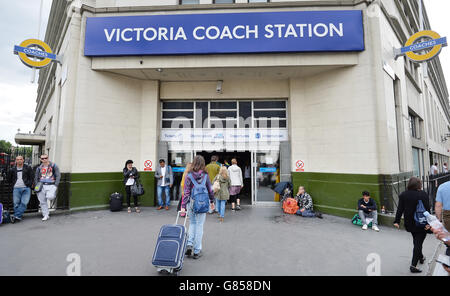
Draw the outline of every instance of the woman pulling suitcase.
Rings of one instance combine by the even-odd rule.
[[[205,170],[205,161],[203,157],[199,155],[196,155],[193,161],[191,171],[186,177],[184,188],[184,195],[182,199],[181,212],[188,212],[189,220],[190,223],[186,254],[189,257],[193,255],[194,260],[202,256],[201,249],[202,251],[202,246],[203,228],[206,217],[206,213],[208,212],[207,205],[208,204],[201,206],[201,202],[204,200],[206,193],[209,198],[209,207],[214,211],[214,195],[209,177]]]

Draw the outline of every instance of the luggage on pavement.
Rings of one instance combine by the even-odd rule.
[[[165,272],[176,275],[181,271],[186,250],[187,239],[186,224],[187,217],[182,225],[178,225],[178,219],[180,215],[178,211],[175,224],[167,224],[162,226],[159,233],[156,245],[152,259],[152,263],[160,273]]]
[[[352,219],[352,224],[359,226],[363,226],[362,221],[359,215],[360,214],[355,214]],[[365,219],[368,221],[370,221],[368,225],[368,227],[372,227],[372,221],[371,223],[372,219],[370,218]]]
[[[289,214],[296,214],[296,213],[299,209],[299,207],[297,202],[298,201],[293,198],[287,198],[283,203],[283,209],[284,213]]]
[[[5,211],[2,203],[0,203],[0,224],[13,223],[15,222],[15,220],[14,216],[9,213],[10,212],[6,210]]]
[[[110,211],[114,212],[121,211],[122,209],[123,199],[123,195],[117,192],[115,192],[110,195]]]

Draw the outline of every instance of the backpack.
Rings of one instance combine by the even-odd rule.
[[[420,227],[424,227],[428,224],[427,221],[427,220],[423,213],[426,211],[426,210],[423,204],[422,200],[419,200],[417,206],[416,205],[416,210],[414,214],[414,218],[416,226]]]
[[[207,189],[206,184],[207,178],[209,178],[207,174],[204,174],[203,180],[200,184],[194,179],[191,173],[189,173],[188,176],[193,184],[193,188],[191,194],[191,199],[193,202],[192,209],[195,214],[204,213],[208,212],[210,207],[209,197],[209,193]]]
[[[363,225],[360,217],[359,214],[355,214],[352,219],[352,224],[359,226],[362,226]],[[372,223],[371,221],[368,225],[368,227],[372,227]]]
[[[290,198],[285,199],[283,203],[283,209],[284,213],[289,214],[296,214],[299,209],[299,207],[297,202],[294,198]]]

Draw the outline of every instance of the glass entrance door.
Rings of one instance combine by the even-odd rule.
[[[192,151],[169,151],[169,155],[168,159],[169,163],[173,170],[174,183],[171,192],[171,200],[180,200],[181,196],[181,182],[183,173],[188,162],[192,162]]]
[[[278,201],[276,193],[272,189],[279,180],[280,170],[279,151],[267,151],[263,152],[252,152],[253,174],[254,178],[253,179],[254,196],[253,197],[254,202],[273,202]]]

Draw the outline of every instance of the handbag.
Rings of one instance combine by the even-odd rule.
[[[214,181],[213,186],[213,192],[216,193],[220,190],[220,183],[218,178]]]
[[[144,195],[145,191],[143,186],[137,179],[136,182],[132,185],[130,189],[132,194],[138,196]]]
[[[37,193],[41,191],[43,187],[43,183],[41,182],[39,182],[35,185],[34,190],[36,193]]]

